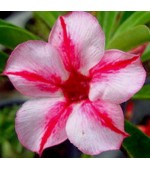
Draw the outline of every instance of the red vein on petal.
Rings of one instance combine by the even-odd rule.
[[[106,114],[108,113],[102,113],[104,114],[100,113],[99,113],[102,120],[101,121],[102,125],[107,127],[111,129],[113,131],[119,134],[121,134],[125,136],[128,136],[128,134],[122,131],[116,127],[115,127],[113,122],[111,118]]]
[[[59,116],[57,116],[50,120],[47,126],[44,134],[41,140],[39,152],[40,156],[41,155],[45,144],[46,144],[47,141],[50,136],[50,134],[51,134],[53,129],[54,129],[55,126],[58,121],[59,117],[60,119],[60,114]]]
[[[97,119],[100,121],[102,125],[112,130],[113,131],[126,137],[128,136],[128,134],[122,131],[115,126],[113,121],[108,115],[106,112],[101,113],[100,111],[91,104],[92,108],[96,114],[97,115]]]
[[[91,70],[92,74],[101,73],[105,73],[103,72],[108,73],[110,73],[114,71],[118,71],[125,68],[126,67],[135,61],[140,57],[138,56],[136,56],[132,58],[131,59],[114,62],[108,63],[107,62],[105,63],[106,62],[101,63]]]
[[[48,114],[56,113],[57,111],[57,115],[51,119],[49,121],[46,125],[45,127],[45,131],[43,136],[41,140],[39,151],[40,156],[41,155],[43,151],[45,145],[48,139],[49,137],[50,139],[51,133],[52,135],[54,129],[58,123],[61,118],[61,121],[66,121],[68,117],[71,112],[72,108],[70,107],[68,110],[64,103],[60,103],[56,105],[55,106],[55,107],[50,110]],[[60,109],[59,111],[57,110]]]
[[[59,77],[53,75],[51,76],[54,81],[52,82],[50,79],[47,79],[43,77],[42,76],[35,73],[30,72],[26,71],[21,71],[17,72],[4,72],[4,75],[12,75],[19,76],[29,81],[31,81],[38,82],[36,81],[50,84],[52,84],[56,85],[56,83],[53,82],[58,82],[57,83],[57,86],[61,81]]]
[[[63,33],[65,44],[67,44],[67,46],[69,46],[69,42],[70,43],[67,35],[67,31],[65,22],[62,16],[61,15],[60,20],[63,31]]]
[[[63,36],[62,51],[66,54],[62,57],[64,57],[64,63],[67,69],[69,69],[69,71],[73,69],[74,68],[77,69],[80,67],[80,61],[77,55],[75,55],[75,46],[70,38],[69,34],[67,34],[67,29],[65,21],[63,17],[61,15],[60,20],[60,21],[62,28],[63,32]],[[72,66],[73,68],[71,68]]]

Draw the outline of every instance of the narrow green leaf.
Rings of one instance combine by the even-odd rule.
[[[0,73],[3,71],[6,64],[7,58],[8,60],[8,55],[5,53],[1,51],[0,52]]]
[[[124,21],[125,23],[125,19],[126,20],[136,11],[124,11],[120,20],[120,26]]]
[[[116,19],[118,12],[114,11],[109,11],[105,12],[105,15],[103,23],[103,29],[105,33],[106,43],[107,45],[107,40],[108,42],[110,35],[111,37],[112,32],[114,29],[116,21]]]
[[[121,33],[125,32],[126,31],[135,26],[139,25],[143,25],[150,21],[150,12],[148,11],[143,12],[145,11],[136,11],[138,12],[134,12],[129,18],[125,20],[117,30],[114,36],[115,37]]]
[[[48,11],[37,11],[35,12],[34,13],[35,17],[38,17],[42,20],[47,24],[48,27],[49,25],[49,29],[50,27],[51,29],[54,24],[59,15],[61,15],[61,12],[55,11],[50,11],[52,12]]]
[[[14,27],[9,25],[5,25],[1,24],[0,27],[0,44],[1,44],[7,47],[8,48],[12,49],[18,45],[19,44],[28,40],[32,40],[41,39],[28,31],[22,28],[14,26]]]
[[[1,19],[0,20],[0,25],[5,25],[7,26],[18,27],[14,25]]]
[[[103,28],[105,17],[106,11],[100,11],[96,12],[96,17],[98,20],[102,28]]]
[[[116,37],[112,39],[109,43],[107,48],[110,49],[118,49],[126,51],[128,51],[146,42],[149,42],[150,40],[150,32],[149,28],[144,25],[140,25],[130,29],[125,32],[121,33]]]
[[[150,85],[146,85],[142,87],[142,89],[133,96],[132,99],[150,99]]]
[[[150,45],[148,45],[144,53],[141,58],[142,59],[142,63],[143,62],[150,60]]]
[[[122,145],[124,149],[125,149],[127,153],[130,157],[139,158],[150,158],[150,138],[143,133],[139,130],[133,125],[130,122],[126,121],[125,124],[125,128],[126,132],[130,134],[130,136],[124,140],[123,145]]]

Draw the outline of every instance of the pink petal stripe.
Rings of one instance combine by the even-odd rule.
[[[59,115],[57,115],[51,119],[45,127],[45,131],[41,140],[39,152],[40,156],[41,155],[43,151],[43,149],[48,139],[48,137],[49,139],[51,135],[53,130],[55,129],[55,125],[56,127],[59,120],[60,119],[62,120],[60,121],[66,120],[70,114],[72,110],[71,106],[69,109],[68,109],[61,104],[57,104],[59,105],[55,105],[55,107],[50,110],[50,115],[52,112],[56,112],[56,108],[59,107],[63,107],[63,109],[58,113],[57,114]]]
[[[94,114],[98,115],[97,116],[97,118],[101,123],[102,125],[109,128],[113,131],[119,134],[123,135],[127,137],[128,135],[128,134],[122,131],[116,127],[114,122],[113,121],[108,115],[106,112],[101,113],[98,109],[96,109],[92,103],[91,105],[92,110],[93,108]]]
[[[75,46],[71,40],[69,36],[69,34],[67,34],[67,30],[65,21],[63,17],[61,15],[60,20],[60,21],[62,28],[63,32],[63,36],[62,51],[66,54],[61,56],[64,57],[63,60],[67,70],[71,71],[75,69],[79,69],[80,65],[80,61],[78,56],[76,55],[75,54]],[[72,61],[74,61],[73,64],[72,66]]]
[[[107,50],[104,56],[99,64],[94,67],[90,70],[90,75],[92,78],[92,80],[90,84],[90,91],[89,96],[90,100],[94,101],[98,99],[101,99],[110,102],[119,104],[126,101],[132,97],[143,85],[145,81],[146,75],[146,73],[143,67],[139,56],[133,54],[127,53],[117,50]]]
[[[46,144],[47,141],[55,127],[58,121],[65,110],[65,109],[64,107],[61,111],[60,109],[60,113],[59,111],[56,116],[51,118],[47,124],[46,125],[44,129],[45,129],[45,131],[41,139],[40,148],[39,150],[40,156],[42,152],[45,144]],[[56,108],[59,107],[59,108],[63,106],[60,106],[63,104],[61,103],[57,104],[56,103],[55,107],[50,109],[49,114],[54,113],[52,112],[56,112]]]
[[[97,66],[97,69],[96,67],[93,69],[91,69],[90,73],[94,75],[95,77],[96,73],[100,74],[98,73],[113,73],[115,70],[115,72],[121,70],[119,69],[123,69],[138,59],[139,59],[139,56],[135,56],[135,57],[128,59],[114,62],[110,63],[104,63],[106,62],[99,63],[101,64]]]
[[[40,154],[41,155],[43,150],[48,147],[50,147],[58,144],[62,142],[67,139],[67,137],[65,129],[67,119],[72,110],[72,108],[68,106],[64,98],[42,98],[40,99],[36,99],[28,101],[21,107],[17,113],[15,128],[18,136],[18,138],[22,144],[23,145],[27,148],[32,151]]]
[[[76,70],[82,73],[87,75],[90,68],[91,68],[100,61],[104,53],[104,49],[105,41],[104,34],[98,22],[95,17],[88,13],[82,12],[73,12],[64,16],[59,17],[54,26],[49,37],[49,43],[55,47],[59,52],[64,64],[66,69],[69,71]]]
[[[34,81],[32,82],[37,81],[45,83],[49,83],[47,84],[52,83],[51,81],[37,74],[31,72],[25,71],[21,71],[19,72],[5,72],[5,75],[12,75],[19,76],[29,81]]]
[[[74,105],[73,110],[68,119],[66,126],[66,130],[68,138],[71,142],[72,143],[79,148],[82,152],[86,154],[95,155],[100,153],[104,151],[111,150],[119,149],[122,143],[123,139],[127,137],[129,135],[128,134],[124,132],[124,119],[122,110],[120,106],[118,105],[99,100],[95,102],[85,101],[81,103]]]
[[[60,84],[67,79],[69,75],[68,75],[60,58],[57,50],[49,44],[43,41],[38,41],[34,40],[36,41],[28,41],[17,46],[12,53],[9,58],[5,69],[3,73],[5,75],[7,75],[17,90],[23,94],[28,96],[35,97],[57,97],[62,95],[62,92],[60,88]]]

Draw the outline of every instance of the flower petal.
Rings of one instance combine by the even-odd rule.
[[[124,131],[124,120],[122,111],[120,106],[115,104],[111,104],[103,101],[97,101],[93,103],[89,102],[90,101],[85,101],[85,102],[75,105],[73,108],[72,114],[70,115],[68,120],[67,123],[66,128],[68,139],[84,153],[86,154],[95,155],[100,153],[104,151],[111,150],[119,149],[123,140],[127,135]]]
[[[59,91],[59,85],[60,83],[68,78],[68,75],[64,68],[63,64],[59,57],[58,52],[49,44],[45,42],[41,41],[28,41],[26,42],[21,44],[16,47],[12,53],[7,63],[7,65],[3,74],[8,76],[13,84],[16,88],[19,91],[25,95],[30,96],[38,97],[47,96],[59,96],[61,95],[61,91]]]
[[[150,43],[145,43],[135,48],[133,48],[130,52],[130,53],[135,54],[142,56],[142,55],[146,49],[149,44]]]
[[[66,108],[66,104],[63,99],[50,99],[46,98],[48,99],[36,99],[28,101],[21,107],[17,114],[16,121],[16,130],[18,137],[20,141],[24,146],[30,150],[38,153],[41,154],[44,149],[48,147],[56,145],[62,142],[67,139],[67,138],[65,130],[66,121],[71,110],[67,110]]]
[[[59,17],[51,32],[49,39],[49,42],[59,50],[65,66],[67,70],[71,71],[72,70],[78,70],[82,72],[83,74],[87,74],[89,69],[99,62],[104,53],[104,51],[105,39],[104,34],[98,22],[95,17],[88,13],[82,12],[72,12],[64,16]]]
[[[90,70],[91,78],[92,76],[92,81],[90,87],[90,92],[89,96],[90,100],[92,100],[103,99],[103,100],[115,103],[121,103],[126,101],[134,95],[143,85],[145,80],[146,74],[146,73],[141,63],[140,58],[139,56],[133,54],[127,53],[117,50],[110,50],[106,51],[104,56],[100,63],[96,66]]]

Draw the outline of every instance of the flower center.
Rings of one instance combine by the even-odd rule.
[[[79,73],[75,72],[71,73],[68,79],[69,80],[67,80],[62,84],[62,88],[64,95],[70,103],[76,102],[86,99],[88,99],[89,88],[89,84],[90,78],[87,77]]]

